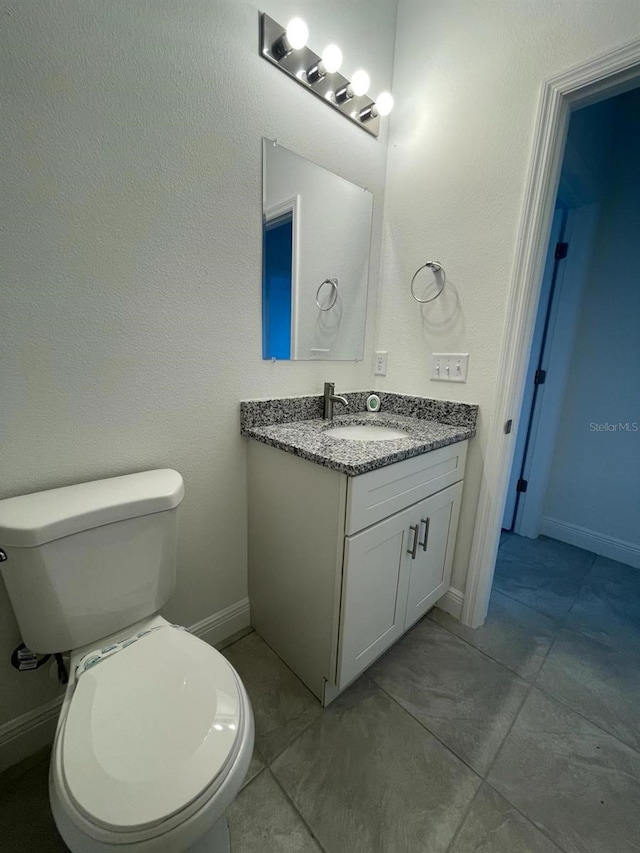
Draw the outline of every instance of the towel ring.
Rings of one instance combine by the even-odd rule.
[[[327,278],[319,286],[316,293],[316,304],[321,311],[328,311],[332,309],[337,301],[338,293],[338,280],[335,278]],[[329,284],[333,289],[333,298],[330,304],[326,307],[322,307],[319,300],[320,291],[325,284]]]
[[[411,281],[410,289],[412,297],[418,302],[422,304],[430,302],[439,297],[443,290],[446,282],[446,274],[444,269],[440,263],[435,261],[428,261],[418,268],[414,274]],[[420,271],[426,268],[430,268],[433,272],[434,276],[438,281],[438,273],[441,273],[441,284],[439,290],[434,296],[427,299],[421,299],[416,296],[414,289],[414,282]]]

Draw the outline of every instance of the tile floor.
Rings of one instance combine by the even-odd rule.
[[[636,659],[640,648],[640,571],[549,539],[527,540],[508,533],[500,547],[489,619],[484,627],[473,632],[436,608],[324,712],[315,699],[254,632],[246,635],[223,650],[242,676],[252,699],[257,731],[255,755],[244,787],[229,813],[233,853],[502,853],[640,853],[640,676]],[[46,752],[0,776],[0,849],[13,853],[65,851],[48,814]]]

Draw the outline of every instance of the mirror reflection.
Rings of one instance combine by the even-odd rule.
[[[363,357],[373,196],[370,192],[308,161],[270,140],[263,139],[263,359],[326,360],[355,360]]]

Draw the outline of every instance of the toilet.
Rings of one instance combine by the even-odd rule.
[[[183,478],[174,470],[162,469],[84,483],[0,501],[0,568],[26,646],[41,654],[71,650],[68,684],[57,726],[49,773],[50,802],[56,825],[71,853],[230,853],[226,811],[241,788],[253,751],[254,729],[251,705],[238,674],[219,652],[181,627],[169,623],[157,613],[170,597],[175,586],[178,507],[184,495]]]

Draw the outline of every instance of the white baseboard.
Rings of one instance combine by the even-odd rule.
[[[0,772],[24,759],[53,742],[58,718],[63,696],[11,720],[0,726]],[[212,645],[219,643],[249,625],[249,602],[246,598],[189,627],[190,632]],[[34,677],[28,672],[25,677]]]
[[[212,645],[216,645],[242,629],[249,627],[250,623],[249,606],[249,599],[245,598],[191,626],[190,632]]]
[[[451,587],[437,603],[437,606],[444,611],[455,617],[456,619],[461,620],[464,601],[464,594],[458,589]]]
[[[49,744],[53,742],[57,721],[62,703],[63,697],[61,696],[0,726],[0,773],[15,764]]]
[[[583,527],[547,517],[543,517],[541,524],[541,533],[549,537],[592,552],[596,554],[640,569],[640,546],[627,541],[604,535]]]

